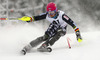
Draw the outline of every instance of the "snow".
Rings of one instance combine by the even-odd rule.
[[[29,24],[21,24],[23,25],[12,26],[8,26],[0,27],[0,60],[9,60],[7,59],[12,60],[35,60],[33,59],[38,60],[62,60],[60,59],[65,60],[100,60],[100,56],[99,58],[100,52],[100,42],[99,38],[100,34],[100,31],[92,32],[84,32],[82,33],[83,41],[80,43],[77,42],[76,37],[74,33],[70,34],[67,34],[59,39],[52,47],[53,51],[51,53],[45,52],[38,52],[37,53],[36,48],[33,48],[31,52],[26,54],[25,56],[20,54],[20,50],[31,41],[44,34],[45,30],[42,29],[42,25],[40,24],[41,25],[37,25],[35,24],[34,26]],[[68,38],[69,38],[71,39],[70,43],[71,45],[71,49],[68,48],[67,39]]]

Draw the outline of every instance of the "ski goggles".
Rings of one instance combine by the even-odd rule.
[[[53,11],[48,11],[49,16],[50,15],[53,15],[57,12]]]
[[[55,10],[53,11],[48,11],[48,15],[51,17],[54,17],[56,15],[56,11]]]

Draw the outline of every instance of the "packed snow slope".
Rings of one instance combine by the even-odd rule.
[[[21,24],[23,25],[12,26],[8,25],[3,27],[0,27],[0,60],[100,60],[100,31],[90,32],[86,32],[82,33],[81,31],[82,35],[83,41],[80,43],[77,42],[76,37],[74,33],[70,34],[67,34],[59,39],[52,47],[53,51],[51,53],[45,52],[37,52],[36,49],[38,47],[33,48],[31,52],[26,54],[25,56],[20,54],[21,49],[31,41],[37,38],[38,37],[43,35],[45,31],[41,25],[33,25],[35,26],[28,24]],[[71,46],[71,49],[68,48],[67,40],[68,36],[71,40],[70,42]]]

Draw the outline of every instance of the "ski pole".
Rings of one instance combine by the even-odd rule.
[[[21,20],[21,18],[0,18],[0,20]]]
[[[67,37],[67,40],[69,48],[71,49],[71,46],[69,41],[71,41],[69,37]]]

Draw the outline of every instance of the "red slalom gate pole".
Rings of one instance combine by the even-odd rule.
[[[71,46],[69,41],[70,41],[72,40],[68,37],[67,36],[67,40],[69,48],[71,49]]]

